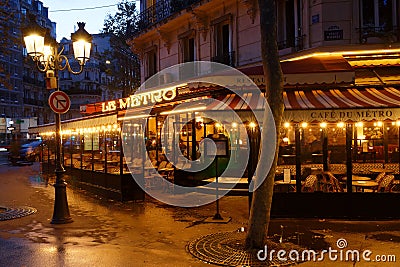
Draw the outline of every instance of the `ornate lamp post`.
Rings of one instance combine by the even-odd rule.
[[[35,16],[30,15],[30,24],[22,29],[23,36],[28,55],[34,60],[39,71],[45,73],[50,85],[48,87],[53,88],[57,91],[60,91],[59,87],[58,74],[59,71],[67,70],[71,73],[76,75],[82,73],[85,63],[89,60],[90,54],[92,37],[84,28],[85,23],[82,22],[78,23],[79,28],[76,32],[71,34],[75,59],[79,64],[79,69],[76,71],[72,70],[68,58],[62,54],[64,47],[62,47],[58,53],[58,44],[50,35],[49,30],[44,28],[37,24]],[[62,146],[60,113],[55,112],[56,140],[56,167],[55,171],[56,177],[56,181],[54,185],[55,189],[55,198],[53,216],[51,223],[56,224],[71,223],[72,219],[69,212],[66,190],[66,184],[63,178],[64,169],[61,151]]]

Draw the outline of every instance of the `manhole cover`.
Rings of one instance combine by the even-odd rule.
[[[198,259],[207,263],[225,266],[290,266],[298,263],[301,261],[293,261],[288,259],[284,261],[279,260],[275,254],[271,259],[269,257],[264,260],[260,260],[256,257],[259,250],[251,250],[253,251],[244,250],[244,244],[246,233],[237,231],[232,232],[216,233],[201,237],[188,243],[187,248],[188,252]],[[280,244],[271,241],[267,242],[268,252],[273,250],[278,251],[282,249],[288,251],[295,249],[301,249],[298,247],[293,247],[292,245]]]
[[[37,211],[36,209],[31,207],[24,206],[22,207],[12,207],[14,208],[8,207],[0,207],[0,221],[9,220],[18,218],[30,215],[36,213]]]

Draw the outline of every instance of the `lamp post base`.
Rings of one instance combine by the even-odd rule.
[[[52,224],[61,224],[72,223],[73,221],[70,215],[69,211],[67,198],[66,191],[66,183],[63,181],[59,182],[56,182],[56,184],[54,184],[55,190],[55,198],[53,216],[51,223]]]

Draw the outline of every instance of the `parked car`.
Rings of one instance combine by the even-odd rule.
[[[40,152],[41,154],[40,147],[41,143],[42,145],[42,140],[30,140],[30,142],[21,145],[18,156],[14,154],[14,155],[10,152],[8,158],[9,156],[9,161],[14,165],[18,165],[17,162],[33,162],[40,159]]]

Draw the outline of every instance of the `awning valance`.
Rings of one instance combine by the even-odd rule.
[[[87,117],[76,119],[71,120],[63,121],[61,126],[62,130],[72,130],[89,128],[94,127],[98,127],[104,125],[108,125],[117,123],[117,114],[116,113],[109,115],[95,116]],[[28,130],[30,134],[38,133],[51,132],[55,132],[55,123],[50,123],[52,124],[48,124],[30,128]]]

